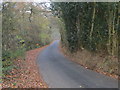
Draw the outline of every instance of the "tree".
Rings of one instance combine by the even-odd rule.
[[[67,46],[65,43],[67,42],[63,42],[64,45],[66,45],[66,47],[68,47],[71,52],[75,52],[79,49],[85,48],[86,49],[90,51],[97,52],[101,51],[103,52],[107,52],[108,54],[118,56],[118,47],[119,27],[119,12],[118,12],[120,8],[119,5],[120,4],[116,2],[112,3],[106,2],[108,3],[95,2],[91,2],[85,3],[81,2],[77,3],[63,2],[53,2],[52,7],[54,14],[63,19],[65,25],[65,29],[63,32],[66,37],[66,38],[62,38],[62,41],[64,41],[64,39],[66,39],[68,43]]]

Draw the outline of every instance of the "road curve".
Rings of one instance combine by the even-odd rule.
[[[48,84],[49,88],[118,88],[118,80],[114,79],[104,75],[98,73],[91,70],[89,70],[69,60],[65,57],[61,53],[58,48],[58,45],[59,41],[57,40],[50,45],[41,52],[40,53],[37,59],[37,62],[39,69],[44,81]]]

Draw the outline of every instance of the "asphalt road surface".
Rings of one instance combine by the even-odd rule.
[[[118,80],[112,78],[98,73],[91,70],[89,70],[83,67],[78,64],[75,63],[70,60],[69,60],[60,52],[58,48],[59,44],[59,41],[56,41],[42,51],[39,55],[37,61],[37,63],[39,67],[40,72],[44,81],[48,84],[49,88],[118,88]]]

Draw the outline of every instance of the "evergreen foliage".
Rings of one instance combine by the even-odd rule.
[[[52,5],[52,9],[55,15],[56,15],[63,19],[65,26],[65,30],[61,32],[67,37],[65,38],[61,37],[62,42],[71,52],[75,52],[80,49],[84,48],[90,51],[95,52],[101,51],[103,52],[107,52],[108,54],[118,56],[118,48],[119,44],[118,41],[120,41],[119,36],[120,38],[120,32],[119,34],[120,28],[120,24],[119,26],[120,19],[119,15],[120,11],[120,4],[117,2],[108,2],[104,3],[100,2],[62,2],[53,2]],[[68,42],[65,42],[66,41]]]

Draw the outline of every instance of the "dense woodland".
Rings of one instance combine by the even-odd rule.
[[[3,72],[6,73],[12,68],[14,67],[11,61],[21,56],[23,57],[25,52],[29,50],[43,46],[48,44],[52,41],[61,37],[62,46],[67,48],[68,52],[74,53],[78,51],[86,49],[92,53],[98,53],[100,52],[105,53],[111,56],[117,57],[120,56],[119,48],[120,44],[120,3],[111,3],[105,2],[107,3],[89,2],[78,2],[52,2],[50,7],[48,7],[52,9],[47,10],[45,4],[43,3],[40,4],[36,3],[21,3],[5,2],[1,4],[2,10],[2,54],[3,68]],[[60,29],[60,33],[59,35],[59,31]]]
[[[53,3],[53,11],[57,11],[53,14],[59,15],[57,16],[61,17],[64,22],[65,26],[65,30],[60,32],[62,33],[61,39],[63,44],[68,47],[71,52],[74,52],[79,49],[84,48],[86,49],[94,52],[99,51],[104,51],[111,55],[115,55],[118,56],[118,48],[120,39],[120,27],[119,23],[120,15],[119,17],[120,11],[120,4],[118,3],[100,3],[95,2],[91,3],[92,2],[86,3],[64,2],[60,3]]]
[[[15,2],[6,2],[2,3],[2,53],[3,69],[3,73],[7,73],[14,67],[13,62],[13,60],[17,59],[17,58],[22,56],[22,59],[26,58],[25,57],[25,52],[29,50],[37,48],[48,44],[54,40],[59,38],[59,34],[58,23],[60,22],[56,16],[56,18],[51,14],[50,10],[47,10],[45,9],[46,7],[44,3],[32,3],[19,2],[21,3]],[[56,27],[53,26],[55,25]]]
[[[72,56],[71,58],[75,56],[77,62],[79,62],[84,65],[87,66],[92,69],[99,69],[99,68],[106,72],[118,74],[118,56],[120,56],[120,11],[120,3],[116,2],[71,2],[53,2],[52,4],[52,8],[54,15],[57,15],[64,23],[64,29],[61,29],[60,34],[61,32],[61,38],[62,46],[66,48],[68,50],[65,52],[69,52],[72,53],[68,56]],[[84,53],[85,50],[88,54]],[[86,54],[86,56],[84,55],[82,54]],[[79,52],[78,54],[76,53]]]

